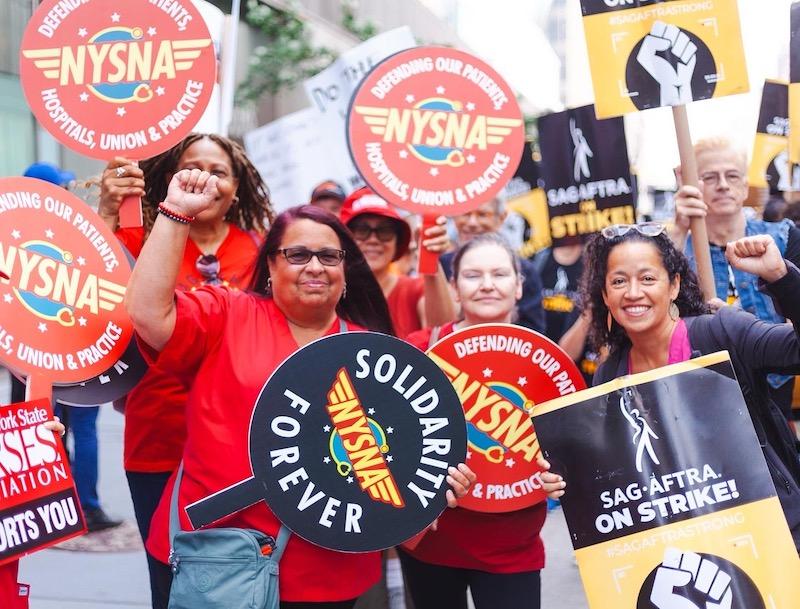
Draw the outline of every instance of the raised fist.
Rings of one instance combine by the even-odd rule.
[[[644,39],[637,55],[637,60],[642,66],[660,85],[661,106],[686,104],[692,101],[691,80],[695,68],[697,48],[695,44],[691,42],[687,34],[676,26],[659,21],[654,21],[650,32]],[[656,53],[670,50],[678,62],[675,67],[666,59]]]
[[[732,602],[731,577],[712,562],[693,552],[682,552],[675,548],[666,548],[661,566],[657,569],[650,598],[651,602],[659,609],[730,609]],[[676,593],[675,588],[681,588],[691,584],[699,592],[707,596],[704,605],[699,606],[692,601]]]
[[[166,198],[164,202],[169,208],[182,214],[194,217],[213,206],[218,195],[217,185],[218,177],[195,168],[190,170],[184,169],[175,173],[169,184]]]
[[[784,276],[787,272],[786,264],[772,237],[768,235],[755,235],[736,240],[727,244],[726,251],[726,256],[730,265],[737,269],[757,276],[769,283],[776,281]]]

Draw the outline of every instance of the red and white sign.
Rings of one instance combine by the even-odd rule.
[[[364,79],[352,99],[348,115],[348,144],[353,161],[367,184],[390,203],[416,213],[455,215],[469,211],[492,199],[514,175],[520,159],[525,137],[523,119],[513,91],[491,67],[472,55],[446,47],[417,47],[391,56],[376,66]]]
[[[63,445],[53,432],[45,429],[40,424],[52,418],[48,399],[0,406],[0,564],[15,560],[22,556],[80,534],[85,530],[81,509]]]
[[[0,362],[19,373],[47,378],[52,383],[75,383],[97,376],[115,364],[125,351],[133,335],[132,324],[123,305],[124,294],[131,270],[121,245],[98,215],[75,195],[44,181],[28,178],[2,178],[0,182],[0,269],[10,279],[0,279]]]
[[[26,98],[39,123],[68,148],[87,156],[107,161],[117,155],[137,159],[149,158],[172,147],[194,129],[210,99],[216,78],[216,60],[212,40],[203,18],[190,1],[106,0],[44,0],[28,23],[20,48],[20,74]]]
[[[467,423],[467,463],[478,476],[469,494],[459,500],[460,507],[482,512],[506,512],[525,508],[545,499],[536,462],[540,448],[531,420],[531,412],[535,405],[585,388],[583,377],[571,358],[549,339],[523,327],[505,324],[480,324],[448,335],[431,347],[428,354],[447,375],[459,395]]]

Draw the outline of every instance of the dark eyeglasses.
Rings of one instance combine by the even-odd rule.
[[[665,231],[666,225],[656,222],[645,222],[637,224],[618,224],[607,226],[600,231],[603,236],[607,239],[612,239],[623,236],[631,230],[635,230],[644,236],[653,237],[660,235]]]
[[[219,285],[223,283],[221,278],[219,277],[220,267],[220,263],[217,257],[213,254],[205,254],[198,257],[195,264],[196,269],[203,279],[203,283],[206,285]]]
[[[290,265],[303,265],[309,263],[313,257],[316,257],[323,266],[336,266],[340,264],[345,256],[345,251],[340,249],[326,248],[314,251],[302,246],[295,246],[276,250],[276,254],[282,254]]]
[[[397,236],[397,233],[394,226],[390,224],[380,224],[374,227],[365,223],[352,225],[350,229],[356,239],[360,241],[367,241],[373,233],[374,233],[379,241],[384,242],[388,242]]]

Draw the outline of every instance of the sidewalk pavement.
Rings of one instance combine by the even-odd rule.
[[[81,552],[47,549],[22,558],[20,568],[20,581],[31,584],[30,609],[144,609],[150,607],[150,595],[144,551],[116,552]],[[543,533],[547,557],[547,566],[542,574],[542,609],[588,609],[561,508],[549,512]],[[100,474],[99,493],[103,508],[112,516],[134,522],[133,510],[122,465],[122,449],[123,417],[108,405],[101,408],[98,424]],[[10,395],[6,371],[0,369],[0,397],[5,403]]]

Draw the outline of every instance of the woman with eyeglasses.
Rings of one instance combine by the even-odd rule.
[[[154,224],[160,203],[166,198],[168,185],[174,174],[185,169],[205,170],[217,177],[217,195],[212,205],[191,224],[176,281],[178,289],[193,290],[205,285],[224,285],[245,290],[251,281],[259,246],[273,213],[267,189],[258,172],[239,145],[224,137],[194,133],[164,153],[136,164],[124,158],[117,158],[110,162],[102,174],[98,212],[132,254],[137,258]],[[147,539],[152,516],[169,478],[180,462],[186,433],[184,410],[189,390],[177,378],[152,366],[142,380],[128,395],[125,402],[124,465],[139,530],[143,540]],[[122,200],[128,196],[142,197],[144,228],[118,228],[119,208]],[[157,565],[148,557],[152,590],[156,589]]]
[[[427,532],[416,547],[399,549],[406,581],[417,609],[467,609],[467,587],[471,593],[476,609],[537,609],[540,605],[540,571],[544,566],[544,548],[540,533],[546,514],[545,501],[528,508],[500,514],[481,513],[461,508],[449,510],[439,518],[436,529]],[[464,319],[437,327],[429,327],[411,334],[405,340],[424,351],[441,338],[461,329],[484,323],[511,323],[514,317],[516,304],[522,293],[522,278],[519,260],[505,240],[494,232],[474,237],[461,246],[454,255],[451,285]]]
[[[393,264],[408,251],[412,236],[410,227],[389,204],[370,189],[365,187],[355,191],[346,198],[341,211],[341,219],[351,231],[383,291],[397,335],[403,337],[427,325],[440,325],[451,321],[455,315],[455,309],[448,291],[446,277],[441,269],[435,274],[414,278],[398,273]],[[438,254],[442,253],[449,244],[445,227],[445,219],[441,218],[436,225],[428,228],[423,238],[422,247]]]
[[[316,339],[338,332],[341,319],[349,330],[365,329],[392,334],[392,326],[381,290],[348,230],[332,214],[310,205],[290,209],[277,216],[259,253],[251,291],[234,291],[218,286],[206,286],[194,291],[175,290],[181,262],[182,251],[195,218],[207,212],[218,196],[218,178],[196,168],[175,173],[132,275],[126,295],[126,305],[140,339],[149,347],[148,356],[159,366],[193,383],[186,407],[188,436],[183,454],[184,473],[178,496],[183,528],[189,528],[185,506],[252,475],[247,439],[253,406],[266,379],[292,353]],[[379,553],[349,554],[324,549],[293,535],[280,562],[280,591],[283,607],[351,608],[357,597],[378,581],[380,570]],[[161,564],[166,585],[159,592],[166,600],[169,586],[168,539],[169,488],[165,493],[153,518],[147,549]],[[262,501],[220,521],[221,526],[251,528],[276,536],[281,523]],[[449,470],[449,503],[465,493],[475,475],[464,465]]]
[[[677,251],[660,224],[647,223],[638,225],[617,225],[606,228],[588,243],[582,289],[584,300],[592,309],[591,337],[596,346],[607,345],[610,349],[609,356],[596,372],[593,381],[596,386],[624,375],[644,372],[694,357],[724,350],[728,351],[796,545],[800,547],[800,467],[793,437],[785,419],[769,396],[766,374],[778,370],[796,374],[800,367],[800,270],[782,257],[772,237],[763,234],[744,238],[727,244],[726,255],[729,264],[739,270],[758,276],[762,285],[794,325],[765,323],[736,307],[724,306],[714,315],[709,315],[695,276],[683,254]],[[558,475],[549,472],[541,476],[551,497],[556,499],[565,493],[566,482]],[[550,467],[545,461],[539,461],[543,468]]]

